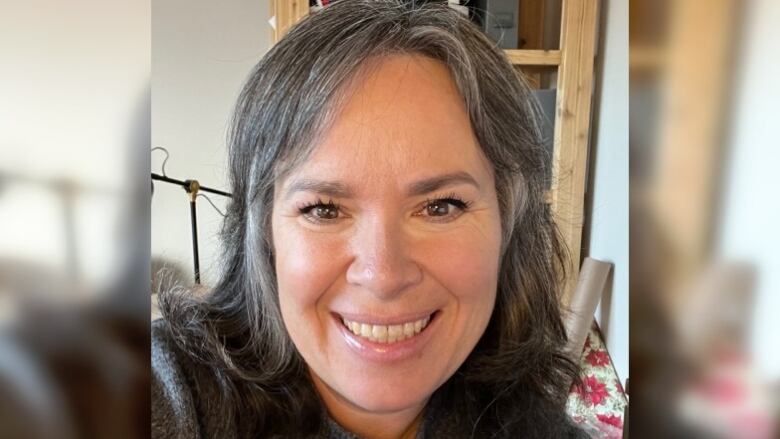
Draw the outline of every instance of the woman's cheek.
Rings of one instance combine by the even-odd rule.
[[[472,228],[456,231],[448,236],[435,236],[422,246],[426,253],[424,258],[427,271],[452,293],[461,299],[472,300],[484,300],[486,293],[494,292],[497,281],[498,267],[498,254],[500,250],[500,233],[482,234]]]
[[[296,224],[286,227],[280,227],[280,234],[275,236],[276,243],[285,243],[276,247],[281,249],[276,258],[276,267],[280,293],[295,295],[297,300],[303,302],[314,302],[323,295],[338,275],[338,267],[341,251],[339,242],[331,237],[307,231],[295,230]]]

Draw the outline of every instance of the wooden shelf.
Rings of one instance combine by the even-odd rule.
[[[524,66],[556,66],[560,65],[561,59],[561,52],[558,50],[504,50],[508,58],[513,65]]]

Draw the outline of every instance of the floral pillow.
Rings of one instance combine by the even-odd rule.
[[[602,339],[598,326],[594,322],[586,339],[580,363],[581,370],[580,383],[573,385],[567,402],[567,411],[573,420],[583,428],[594,438],[617,439],[622,438],[622,434],[625,408],[627,404],[627,398]]]

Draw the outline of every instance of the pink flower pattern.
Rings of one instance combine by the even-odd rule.
[[[597,327],[595,321],[586,340],[580,363],[581,370],[580,383],[572,386],[567,404],[567,411],[574,422],[583,426],[594,437],[610,439],[618,439],[622,437],[623,419],[625,408],[627,401],[623,388],[611,362],[610,358]]]
[[[593,350],[585,357],[585,361],[592,366],[604,366],[609,365],[610,361],[609,355],[605,351],[601,350]]]
[[[598,378],[594,376],[585,376],[580,384],[575,385],[575,392],[581,395],[582,398],[591,405],[600,405],[609,395],[609,394],[604,383],[600,382]]]
[[[622,417],[614,415],[597,414],[597,419],[602,422],[613,426],[619,428],[623,429],[623,422]]]

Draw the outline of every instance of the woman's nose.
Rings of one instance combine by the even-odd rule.
[[[410,244],[400,225],[381,221],[376,221],[366,225],[353,237],[352,246],[354,258],[347,271],[347,282],[352,285],[359,286],[384,299],[393,298],[422,281],[422,271],[412,257]]]

